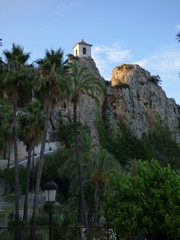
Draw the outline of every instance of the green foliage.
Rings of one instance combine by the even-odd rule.
[[[160,85],[162,81],[159,75],[153,75],[149,78],[149,82],[150,81],[158,85]]]
[[[49,234],[47,230],[44,230],[43,229],[39,230],[36,234],[36,240],[48,240],[49,238]]]
[[[172,168],[179,168],[180,145],[172,138],[171,134],[167,125],[165,124],[158,118],[156,122],[151,122],[151,131],[147,134],[143,134],[142,138],[138,139],[132,132],[128,126],[122,121],[119,124],[118,128],[114,129],[110,128],[110,122],[109,124],[108,114],[103,112],[103,118],[97,116],[95,124],[98,131],[99,139],[101,146],[106,149],[115,156],[118,161],[124,166],[129,159],[136,159],[149,160],[153,158],[158,160],[160,164],[164,166],[171,162]]]
[[[176,35],[178,42],[180,42],[180,32],[176,34]]]
[[[107,129],[106,131],[106,122],[104,121],[103,120],[99,115],[96,116],[95,125],[98,132],[99,140],[100,144],[103,149],[106,149],[108,145],[108,141],[106,133]]]
[[[37,229],[36,234],[36,240],[48,240],[49,238],[49,236],[48,229]],[[21,233],[21,240],[29,240],[29,233],[27,233],[27,230],[22,230]]]
[[[20,165],[19,166],[19,182],[22,194],[24,194],[25,190],[25,186],[26,172],[26,168],[24,166]],[[15,175],[15,168],[10,168],[9,173],[9,182],[11,191],[14,191],[15,187],[14,183]],[[4,171],[4,176],[6,176],[5,171],[6,173],[6,169],[2,171]]]
[[[12,108],[8,103],[7,99],[0,99],[0,149],[7,148],[8,142],[9,141],[12,139],[12,130],[13,116],[13,112]]]
[[[69,153],[70,152],[66,149],[59,149],[58,151],[50,155],[47,155],[44,160],[43,169],[41,180],[41,186],[44,187],[44,186],[47,182],[51,180],[55,181],[58,186],[59,186],[58,191],[57,199],[61,200],[62,201],[66,200],[68,195],[68,182],[66,178],[62,178],[59,174],[58,172],[62,167],[65,161],[69,156],[73,152]]]
[[[42,215],[37,215],[36,222],[37,226],[48,226],[49,224],[49,214],[40,214]],[[57,216],[53,215],[52,222],[53,220],[53,226],[58,226],[59,224],[59,218]]]
[[[68,124],[66,125],[60,125],[58,131],[59,140],[64,142],[65,143],[67,148],[73,147],[72,146],[72,145],[74,142],[74,133],[73,124]],[[85,135],[83,134],[89,133],[89,131],[83,124],[79,122],[78,125],[78,134],[81,135]]]
[[[120,235],[123,239],[127,239],[127,237],[133,237],[138,235],[147,236],[150,234],[160,233],[169,238],[178,239],[180,232],[180,210],[179,206],[180,194],[180,176],[173,171],[169,165],[166,167],[161,168],[157,161],[153,160],[151,162],[143,161],[138,161],[136,167],[134,176],[113,174],[110,179],[108,191],[106,192],[103,207],[106,218],[109,222],[112,222],[114,228],[119,231]]]
[[[124,88],[125,89],[129,88],[129,84],[120,82],[118,83],[114,86],[112,87],[122,89]]]
[[[5,232],[1,233],[1,240],[9,240],[13,239],[12,234],[8,231],[3,231]]]
[[[178,120],[178,128],[180,134],[180,117]]]
[[[14,232],[15,222],[14,216],[14,212],[10,212],[8,216],[8,231],[12,234]],[[24,222],[20,219],[20,227],[23,227],[24,226]]]
[[[150,147],[153,154],[153,158],[157,159],[162,166],[166,165],[169,163],[171,164],[173,168],[177,168],[176,169],[180,167],[179,157],[180,155],[180,144],[179,144],[173,139],[169,130],[168,126],[161,121],[157,121],[157,122],[153,124],[152,129],[149,134],[148,138],[148,140],[146,136],[146,139],[149,143],[149,149]]]
[[[110,128],[110,124],[109,123],[107,114],[104,114],[104,115],[103,119],[97,116],[95,124],[98,131],[99,139],[101,146],[106,149],[112,154],[113,154],[118,161],[123,165],[125,165],[128,160],[136,158],[137,159],[146,159],[150,160],[153,156],[149,143],[148,139],[144,136],[141,140],[134,136],[132,132],[125,123],[121,122],[118,128],[114,129]]]
[[[131,64],[123,64],[120,66],[115,67],[119,70],[123,71],[124,69],[128,69],[129,70],[133,69],[133,65]]]
[[[69,125],[60,125],[58,131],[59,140],[64,142],[68,148],[69,147],[70,147],[73,142],[73,125],[71,124],[67,124]]]
[[[49,238],[49,236],[48,229],[40,229],[40,230],[38,229],[36,233],[36,240],[48,240]],[[13,233],[9,231],[6,231],[2,233],[0,237],[1,237],[1,240],[9,240],[14,239],[13,234]],[[29,240],[29,232],[28,234],[27,230],[25,230],[21,229],[21,235],[20,239],[23,240]],[[55,237],[54,239],[56,239]]]

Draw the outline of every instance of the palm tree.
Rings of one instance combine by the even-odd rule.
[[[13,43],[12,50],[13,51],[6,50],[3,52],[5,56],[5,71],[4,71],[1,79],[3,84],[5,88],[6,93],[13,106],[13,131],[14,147],[14,151],[15,173],[15,198],[16,196],[15,205],[15,232],[14,239],[19,239],[18,233],[19,221],[19,184],[18,163],[17,138],[17,119],[16,115],[17,109],[17,104],[18,96],[24,80],[25,82],[27,75],[29,78],[29,72],[30,74],[29,68],[27,64],[27,62],[30,56],[30,53],[24,53],[24,49],[20,46]]]
[[[40,99],[43,107],[43,111],[45,116],[45,122],[42,137],[40,156],[39,161],[36,181],[34,201],[31,228],[30,239],[33,240],[35,239],[36,218],[38,206],[38,196],[42,171],[44,156],[45,146],[47,134],[49,118],[57,100],[64,97],[66,87],[66,83],[64,80],[64,76],[66,72],[67,68],[67,61],[63,61],[63,52],[60,48],[56,51],[52,50],[51,51],[47,51],[44,59],[37,60],[38,68],[39,75],[37,79],[36,91],[38,92],[38,96]]]
[[[21,115],[19,119],[19,137],[24,143],[27,147],[28,157],[26,171],[26,183],[25,194],[24,207],[24,211],[23,220],[25,221],[25,225],[27,226],[28,216],[28,205],[29,185],[30,177],[31,157],[32,149],[39,143],[41,136],[42,130],[44,126],[44,118],[39,101],[35,100],[33,100],[33,102],[29,104],[28,105],[26,114]]]
[[[135,174],[136,167],[137,161],[136,159],[129,159],[123,169],[124,174],[134,176]]]
[[[83,181],[84,185],[85,197],[87,205],[88,219],[88,225],[92,226],[96,226],[98,221],[99,199],[102,191],[106,189],[107,183],[109,176],[109,174],[117,171],[121,172],[121,167],[111,154],[105,150],[97,150],[93,138],[88,133],[84,133],[79,136],[79,153],[82,171],[83,173]],[[75,201],[77,202],[79,191],[78,179],[77,174],[75,168],[77,164],[70,151],[70,155],[66,157],[65,161],[60,164],[62,164],[59,170],[60,175],[68,180],[70,184],[69,189],[71,196],[69,200],[71,204]],[[94,221],[92,221],[92,216],[94,216]]]
[[[7,164],[6,175],[4,192],[4,196],[6,196],[8,193],[9,177],[9,173],[11,154],[11,148],[13,141],[13,133],[12,129],[13,119],[13,111],[12,107],[8,104],[7,98],[2,98],[4,99],[0,99],[0,142],[2,143],[0,147],[2,147],[3,153],[5,156],[6,158],[6,154],[8,151],[7,158]]]
[[[71,149],[67,149],[67,155],[65,161],[61,163],[61,167],[59,169],[59,173],[62,178],[64,178],[68,179],[69,185],[69,189],[70,199],[77,200],[75,201],[79,203],[76,207],[76,211],[78,208],[78,222],[80,225],[81,221],[82,210],[81,201],[80,190],[77,172],[77,162],[74,156],[74,147],[73,145]],[[89,167],[89,162],[91,162],[91,158],[94,152],[93,152],[95,148],[95,145],[91,136],[89,132],[82,130],[79,134],[79,151],[80,159],[83,175],[83,182],[86,189],[86,187],[87,182],[89,185],[89,170],[87,170]],[[88,196],[89,196],[90,188],[88,188]],[[86,200],[88,203],[89,197]]]
[[[99,200],[100,194],[103,188],[105,188],[106,190],[107,183],[109,176],[109,174],[114,172],[121,171],[121,167],[119,164],[110,153],[106,150],[103,149],[96,153],[95,154],[90,165],[89,164],[89,168],[91,176],[91,181],[94,185],[95,183],[95,191],[94,210],[94,226],[95,228],[98,222],[98,218]]]
[[[78,171],[78,175],[80,191],[82,207],[83,212],[84,224],[86,226],[88,226],[86,210],[86,206],[85,202],[84,191],[82,175],[82,172],[80,160],[79,147],[78,131],[77,124],[77,107],[79,100],[80,95],[83,94],[87,95],[96,99],[97,99],[96,94],[102,94],[103,92],[103,82],[92,75],[88,73],[88,69],[86,67],[82,66],[83,67],[78,67],[78,65],[76,61],[74,61],[69,64],[70,68],[70,73],[69,77],[71,90],[70,89],[71,95],[71,100],[73,104],[73,116],[74,132],[75,154],[77,167]]]
[[[178,42],[180,42],[180,32],[176,35],[177,37]]]

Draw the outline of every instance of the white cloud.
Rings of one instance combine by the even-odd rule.
[[[131,61],[132,55],[130,50],[128,49],[122,49],[122,48],[118,42],[114,43],[109,46],[102,45],[98,46],[94,46],[92,49],[92,55],[101,74],[105,79],[109,79],[111,78],[110,76],[112,72],[112,70],[117,64],[120,65],[124,62],[127,61]]]
[[[180,24],[178,24],[175,26],[177,30],[180,30]]]
[[[114,49],[110,50],[107,54],[107,58],[112,62],[120,62],[124,60],[125,59],[129,58],[131,56],[130,51],[131,50],[123,50],[123,51],[121,50]]]
[[[165,51],[167,52],[162,52],[155,54],[148,59],[146,66],[159,72],[164,74],[168,73],[172,73],[177,72],[180,70],[180,52],[170,51]]]
[[[106,59],[112,62],[120,62],[124,60],[125,59],[130,58],[132,57],[131,53],[129,49],[126,49],[122,50],[119,43],[115,43],[111,45],[113,46],[97,46],[93,48],[93,55],[97,56],[98,55],[103,55],[105,58]]]
[[[175,99],[178,104],[180,104],[180,97],[179,93],[180,85],[180,80],[178,76],[178,75],[180,71],[180,51],[166,51],[162,52],[159,52],[147,58],[137,61],[133,62],[139,64],[140,66],[144,68],[148,71],[153,75],[158,75],[161,77],[162,81],[162,87],[163,89],[166,93],[168,97],[173,98]]]
[[[157,52],[149,56],[144,55],[143,59],[137,59],[137,57],[132,55],[131,50],[126,48],[122,48],[118,42],[109,46],[94,46],[92,49],[92,55],[101,74],[106,80],[111,80],[112,69],[118,65],[120,65],[123,63],[130,63],[139,65],[148,71],[153,75],[159,75],[162,80],[162,86],[166,93],[168,97],[175,98],[178,103],[180,103],[180,99],[178,90],[179,92],[180,84],[180,80],[178,76],[180,69],[180,51],[170,50],[166,50]]]
[[[146,58],[136,61],[134,61],[133,64],[137,64],[143,68],[145,68],[148,64],[148,59]]]

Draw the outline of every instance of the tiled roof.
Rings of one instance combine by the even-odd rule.
[[[91,44],[89,44],[84,41],[82,37],[82,39],[81,42],[76,43],[74,47],[73,48],[78,44],[86,45],[91,46],[93,45]]]

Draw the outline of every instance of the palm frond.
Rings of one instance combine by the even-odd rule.
[[[180,42],[180,32],[176,35],[178,42]]]

